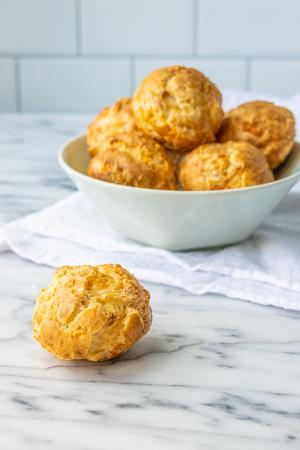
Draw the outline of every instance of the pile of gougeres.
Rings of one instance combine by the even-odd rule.
[[[178,66],[160,68],[147,76],[137,89],[132,98],[122,98],[113,105],[102,110],[87,128],[87,144],[91,159],[86,170],[89,176],[108,182],[143,188],[175,190],[208,190],[241,188],[269,182],[274,179],[273,170],[283,163],[293,147],[295,136],[295,120],[293,114],[287,109],[265,101],[255,101],[246,103],[224,114],[222,107],[222,96],[217,87],[202,73],[193,68]]]

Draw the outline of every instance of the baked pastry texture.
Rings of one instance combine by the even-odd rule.
[[[89,153],[93,156],[97,153],[99,148],[104,139],[108,136],[112,136],[116,134],[127,132],[137,131],[135,120],[131,108],[131,97],[124,97],[119,99],[116,103],[109,107],[105,107],[94,119],[88,127],[87,132],[87,144]]]
[[[215,141],[215,136],[220,126],[223,116],[221,93],[213,83],[203,74],[195,69],[181,66],[173,66],[159,69],[147,76],[139,86],[132,99],[132,109],[138,127],[146,134],[159,141],[167,148],[176,150],[187,151],[196,147],[197,145]]]
[[[295,138],[295,120],[293,114],[286,108],[277,106],[270,102],[262,101],[253,101],[241,105],[227,112],[221,126],[218,136],[219,142],[225,142],[229,140],[238,141],[245,141],[250,143],[263,150],[271,169],[278,167],[286,158],[293,146]]]
[[[33,320],[33,329],[36,340],[47,350],[59,358],[68,360],[83,359],[94,361],[102,361],[117,357],[128,350],[136,341],[146,334],[151,325],[151,309],[149,303],[150,295],[130,273],[119,265],[105,264],[96,266],[65,266],[58,269],[54,276],[51,284],[46,288],[42,290],[37,300]]]
[[[231,141],[222,144],[218,143],[201,145],[185,156],[179,167],[179,180],[184,190],[211,190],[239,188],[261,184],[269,182],[273,180],[273,175],[261,150],[245,142],[235,142]]]
[[[113,183],[121,184],[135,187],[172,190],[176,188],[175,166],[173,162],[162,145],[148,137],[137,133],[129,134],[125,133],[109,137],[102,143],[101,148],[97,155],[90,160],[87,170],[87,174],[92,177]]]

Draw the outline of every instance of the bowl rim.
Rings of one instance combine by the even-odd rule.
[[[151,194],[156,193],[160,195],[198,196],[221,195],[229,195],[238,192],[246,192],[266,189],[270,189],[274,186],[280,185],[292,180],[300,177],[300,168],[294,173],[286,177],[266,183],[258,185],[239,188],[219,190],[195,191],[157,189],[143,188],[113,183],[93,178],[76,170],[67,163],[64,158],[64,153],[67,147],[74,143],[76,141],[81,140],[86,138],[86,134],[80,134],[70,139],[61,146],[58,155],[58,162],[65,173],[69,174],[69,173],[89,183],[100,186],[102,185],[113,189],[125,191],[124,190],[135,192],[146,193]],[[295,143],[299,143],[296,140]]]

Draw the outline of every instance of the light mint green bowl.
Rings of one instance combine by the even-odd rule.
[[[267,184],[246,188],[215,191],[172,191],[137,188],[120,185],[94,179],[86,175],[86,169],[89,158],[85,141],[85,134],[73,139],[63,146],[59,154],[59,161],[62,168],[73,181],[81,192],[100,214],[95,214],[95,221],[102,220],[106,222],[117,231],[129,238],[149,245],[170,250],[182,250],[220,246],[240,242],[250,236],[285,196],[300,178],[300,145],[296,143],[286,162],[276,174],[276,180]]]

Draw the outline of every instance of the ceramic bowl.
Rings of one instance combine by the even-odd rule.
[[[95,221],[100,220],[105,221],[118,232],[131,239],[153,246],[171,250],[182,250],[213,247],[236,243],[248,238],[286,195],[292,187],[300,178],[300,144],[295,145],[288,159],[276,175],[276,180],[267,184],[246,188],[215,191],[178,191],[156,190],[130,187],[93,179],[85,174],[89,157],[86,146],[84,134],[68,142],[60,151],[59,160],[61,167],[72,180],[100,214],[95,214]]]

